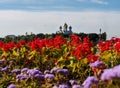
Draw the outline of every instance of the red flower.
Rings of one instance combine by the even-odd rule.
[[[87,59],[89,63],[93,63],[98,60],[99,60],[99,56],[98,56],[94,54],[91,54],[87,56]]]
[[[114,45],[114,49],[116,52],[120,52],[120,42],[116,42]]]
[[[103,41],[98,44],[98,45],[100,49],[100,53],[102,53],[107,50],[111,50],[113,45],[112,46],[112,42],[110,41]]]
[[[71,43],[69,44],[73,46],[77,46],[82,42],[80,40],[82,39],[80,37],[75,35],[76,34],[72,34],[70,37]]]

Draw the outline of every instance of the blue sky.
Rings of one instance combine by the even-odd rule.
[[[59,11],[57,10],[62,11],[76,11],[91,10],[95,10],[99,11],[97,10],[104,11],[102,10],[107,11],[119,11],[120,9],[120,0],[0,0],[0,10],[19,10],[34,11]]]
[[[69,25],[73,27],[73,32],[77,32],[92,33],[99,33],[99,29],[101,28],[103,33],[104,32],[107,32],[107,38],[109,39],[114,36],[116,37],[120,37],[120,0],[0,0],[0,37],[3,37],[7,35],[13,34],[18,35],[22,35],[26,33],[24,32],[28,32],[30,34],[32,32],[36,34],[39,33],[54,33],[59,30],[59,26],[61,25],[62,26],[65,22]]]

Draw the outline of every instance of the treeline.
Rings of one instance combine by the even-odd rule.
[[[21,40],[25,40],[27,42],[31,41],[35,38],[41,38],[39,39],[49,38],[53,38],[57,35],[60,35],[64,37],[65,38],[69,38],[70,36],[70,34],[65,34],[61,33],[57,34],[59,33],[46,34],[41,33],[37,34],[33,34],[27,35],[28,34],[19,36],[14,36],[14,38],[9,36],[4,37],[6,38],[1,38],[0,40],[4,41],[5,42],[10,42],[14,40],[16,43]],[[87,36],[89,37],[89,39],[95,43],[98,43],[99,40],[106,40],[107,35],[105,31],[104,33],[99,34],[95,33],[88,33],[90,34],[82,33],[73,33],[76,35],[81,37],[81,39],[82,39]]]

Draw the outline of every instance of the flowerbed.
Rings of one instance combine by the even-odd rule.
[[[66,39],[62,37],[57,35],[55,38],[51,38],[39,39],[37,38],[30,42],[26,42],[23,40],[18,42],[14,42],[14,41],[7,43],[2,42],[4,41],[0,41],[0,78],[3,80],[0,80],[0,88],[52,88],[92,88],[90,87],[97,88],[97,87],[104,88],[115,88],[120,86],[119,82],[120,74],[119,70],[120,68],[119,63],[120,65],[120,38],[113,38],[110,40],[105,41],[101,41],[96,45],[86,37],[83,39],[73,34],[72,34],[69,39]]]

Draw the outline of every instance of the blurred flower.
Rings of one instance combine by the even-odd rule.
[[[13,84],[11,84],[6,88],[17,88],[17,86]]]
[[[68,85],[63,83],[64,84],[59,85],[59,88],[70,88]]]
[[[38,74],[37,73],[34,77],[38,79],[44,79],[44,75]]]
[[[24,80],[28,78],[29,78],[29,76],[24,74],[25,75],[22,74],[20,74],[16,76],[16,79],[20,80]]]
[[[84,88],[90,88],[94,82],[96,85],[99,81],[96,77],[92,76],[90,76],[83,82],[82,86],[83,84]]]
[[[77,84],[77,81],[75,80],[71,80],[69,81],[71,85]]]
[[[51,72],[49,70],[45,70],[44,73],[45,74],[49,74]]]
[[[46,74],[45,77],[45,79],[49,78],[50,79],[54,79],[54,75],[52,74]]]
[[[14,73],[19,74],[21,73],[21,70],[19,69],[15,69],[10,72]]]
[[[64,71],[62,69],[58,69],[57,72],[57,73],[64,74]]]
[[[69,74],[69,73],[68,69],[62,69],[64,73],[65,74]]]
[[[31,76],[35,76],[37,74],[42,74],[42,72],[38,70],[34,69],[31,69],[27,71],[27,75],[28,74]]]
[[[7,66],[1,69],[3,70],[0,71],[6,72],[11,68],[8,66]]]
[[[30,69],[28,68],[25,68],[21,69],[21,72],[26,72]]]
[[[98,61],[94,61],[96,62],[90,64],[91,69],[92,68],[95,67],[99,67],[103,65],[104,65],[104,63],[100,61],[96,60]]]
[[[73,85],[72,88],[84,88],[79,85]]]
[[[2,59],[1,61],[0,59],[0,64],[2,64],[7,60]]]
[[[56,68],[51,69],[50,73],[54,73],[58,71],[57,70],[61,69],[58,67]]]
[[[101,80],[109,80],[113,78],[120,78],[120,65],[118,65],[114,67],[109,69],[105,69],[102,74],[101,76]]]

